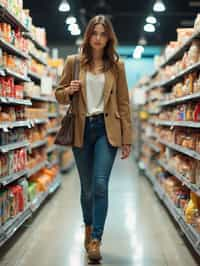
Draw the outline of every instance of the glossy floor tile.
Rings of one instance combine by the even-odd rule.
[[[102,252],[103,258],[102,265],[107,266],[191,266],[200,265],[193,257],[182,238],[178,228],[175,224],[166,210],[162,205],[155,195],[150,184],[144,177],[140,177],[136,166],[132,158],[122,162],[118,157],[115,163],[111,178],[109,199],[110,199],[108,216],[103,239]],[[25,225],[0,252],[0,266],[83,266],[88,264],[83,247],[83,236],[84,228],[82,222],[80,205],[79,204],[79,181],[76,169],[73,169],[70,174],[64,176],[62,186],[52,198],[46,202],[34,218]]]

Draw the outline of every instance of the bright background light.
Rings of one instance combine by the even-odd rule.
[[[59,11],[62,12],[66,12],[70,11],[70,7],[69,3],[65,0],[62,0],[62,1],[59,6]]]
[[[144,31],[149,32],[155,32],[155,26],[152,24],[146,24],[144,27]]]
[[[165,5],[164,5],[163,1],[159,0],[156,0],[155,5],[154,3],[153,10],[156,12],[164,12],[166,9]]]
[[[157,22],[157,21],[156,17],[152,16],[148,16],[146,19],[146,22],[150,24],[156,24]]]
[[[70,25],[71,24],[75,24],[76,22],[76,18],[72,16],[68,17],[66,20],[66,24]]]

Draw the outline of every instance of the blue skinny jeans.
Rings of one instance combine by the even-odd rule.
[[[86,118],[86,123],[84,135],[84,142],[83,147],[79,148],[77,147],[73,147],[73,152],[75,159],[80,178],[81,190],[81,204],[84,222],[86,226],[92,226],[92,239],[96,239],[101,240],[102,238],[108,207],[108,191],[109,179],[112,168],[117,152],[117,148],[110,145],[107,138],[104,120],[104,114],[90,118]]]

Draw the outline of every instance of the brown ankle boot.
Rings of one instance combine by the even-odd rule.
[[[88,247],[89,247],[88,250],[88,258],[93,261],[98,261],[102,259],[102,257],[100,251],[100,246],[101,242],[97,239],[95,239],[91,240],[91,241]]]
[[[92,227],[90,226],[86,226],[85,229],[85,239],[84,243],[86,251],[88,252],[88,247],[91,240]]]

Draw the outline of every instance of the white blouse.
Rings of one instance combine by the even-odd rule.
[[[86,77],[86,85],[87,105],[87,116],[90,116],[95,114],[99,114],[104,112],[104,91],[105,77],[104,73],[96,74],[90,73],[92,72],[87,72]]]

